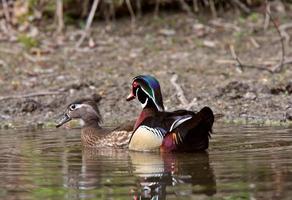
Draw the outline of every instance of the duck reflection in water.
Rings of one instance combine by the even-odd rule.
[[[216,192],[216,184],[213,170],[209,163],[208,152],[179,154],[163,153],[152,153],[134,152],[123,150],[117,150],[109,149],[100,150],[89,148],[84,148],[82,155],[82,166],[79,172],[78,180],[75,179],[75,186],[71,185],[80,189],[100,189],[104,187],[108,188],[121,187],[125,196],[130,194],[131,199],[166,199],[171,197],[175,197],[199,195],[213,196]],[[110,192],[108,196],[114,195],[114,192]],[[115,176],[119,177],[116,182]],[[111,180],[106,181],[105,179]]]
[[[135,199],[166,199],[166,197],[189,196],[196,194],[204,194],[210,196],[214,195],[216,192],[216,184],[214,174],[209,162],[208,153],[204,152],[200,153],[176,154],[165,153],[163,154],[156,154],[133,152],[129,152],[132,163],[133,174],[138,177],[136,194],[134,195]]]

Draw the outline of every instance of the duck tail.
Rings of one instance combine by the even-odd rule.
[[[209,144],[209,138],[211,137],[213,122],[214,124],[214,115],[212,110],[208,107],[204,107],[189,120],[180,125],[175,132],[178,138],[178,140],[177,145],[180,146],[176,149],[181,149],[184,151],[196,151],[205,150],[208,148]]]

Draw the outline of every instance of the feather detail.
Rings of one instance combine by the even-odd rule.
[[[123,148],[128,146],[132,133],[131,131],[122,130],[118,130],[110,132],[105,133],[98,129],[90,127],[84,127],[81,132],[81,140],[83,145],[89,147],[112,147]]]
[[[153,128],[143,125],[141,126],[139,126],[132,136],[129,144],[129,148],[130,150],[143,151],[151,151],[159,149],[159,148],[162,143],[164,137],[166,133],[166,131],[160,128]]]
[[[179,116],[178,119],[175,120],[171,126],[169,132],[170,132],[177,127],[186,121],[192,118],[192,116],[190,115],[187,115],[183,116]]]

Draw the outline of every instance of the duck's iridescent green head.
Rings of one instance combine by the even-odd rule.
[[[140,102],[141,102],[143,108],[144,107],[145,107],[148,102],[148,98],[150,98],[157,109],[159,111],[164,111],[163,101],[159,82],[158,81],[155,77],[148,75],[140,75],[133,78],[132,87],[132,89],[130,94],[127,98],[127,102],[137,97]]]

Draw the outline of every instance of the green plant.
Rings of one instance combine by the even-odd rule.
[[[25,34],[20,34],[18,37],[18,42],[22,44],[26,49],[30,49],[34,47],[38,47],[39,45],[39,41],[36,39],[32,37]]]

